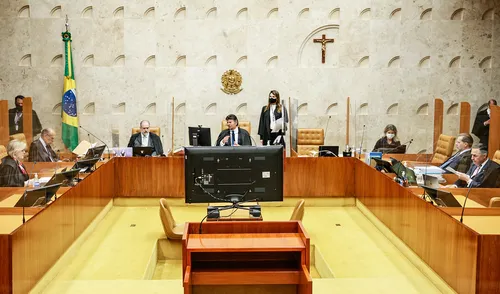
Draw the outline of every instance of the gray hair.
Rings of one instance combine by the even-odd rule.
[[[41,132],[41,136],[50,135],[51,133],[55,134],[55,131],[51,128],[44,128]]]
[[[23,142],[18,140],[12,140],[8,143],[7,148],[7,152],[10,157],[15,157],[13,156],[15,152],[24,150],[25,149],[27,145]]]
[[[481,145],[473,147],[473,149],[478,149],[480,154],[482,155],[486,155],[486,156],[488,155],[488,151],[487,147],[484,146],[484,145]]]
[[[145,122],[147,122],[149,126],[150,124],[151,123],[147,120],[142,120],[140,123],[140,127],[142,127],[142,124]]]

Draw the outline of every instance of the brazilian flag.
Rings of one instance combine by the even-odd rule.
[[[78,120],[76,98],[76,85],[74,77],[71,43],[71,34],[67,31],[62,33],[63,42],[65,43],[65,64],[64,85],[62,101],[62,139],[66,147],[73,151],[76,148],[79,142],[78,137]]]

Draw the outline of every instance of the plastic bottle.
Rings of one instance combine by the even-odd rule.
[[[35,188],[40,187],[40,185],[38,175],[39,174],[35,173],[33,181],[33,185]]]

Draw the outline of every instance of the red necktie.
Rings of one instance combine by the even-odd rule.
[[[28,174],[27,173],[25,169],[21,163],[18,164],[19,168],[24,175]]]

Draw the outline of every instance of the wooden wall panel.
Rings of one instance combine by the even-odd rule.
[[[33,140],[33,127],[32,123],[33,121],[32,110],[33,106],[31,97],[25,97],[23,100],[23,117],[22,115],[23,123],[23,132],[25,136],[27,143],[27,147],[29,150],[30,145]]]
[[[11,234],[12,242],[12,287],[14,293],[27,293],[70,246],[87,226],[94,220],[97,215],[113,197],[114,185],[113,177],[114,165],[111,161],[109,164],[103,165],[76,186],[68,191]]]
[[[476,278],[476,258],[478,250],[478,234],[460,223],[452,217],[414,194],[408,189],[402,187],[381,173],[361,162],[356,162],[355,175],[356,180],[355,191],[356,197],[383,223],[451,286],[459,293],[474,293]]]
[[[477,289],[477,293],[500,293],[500,256],[499,252],[500,244],[500,235],[480,235],[480,249],[478,257],[478,273],[477,280],[478,284]]]
[[[490,116],[489,142],[488,143],[488,154],[489,158],[493,158],[493,156],[496,150],[500,150],[500,106],[490,106],[491,111]]]
[[[437,144],[440,134],[442,134],[443,129],[444,111],[444,106],[443,101],[442,99],[436,98],[434,104],[434,122],[433,149],[433,153],[434,151],[435,153]]]
[[[7,145],[9,141],[9,130],[8,109],[8,101],[6,100],[0,100],[0,145],[7,147]]]
[[[459,133],[470,133],[470,118],[471,108],[469,103],[467,102],[461,102],[460,105],[460,120]]]
[[[11,285],[12,276],[11,272],[12,272],[11,254],[10,235],[0,235],[0,293],[12,293],[12,283]]]

